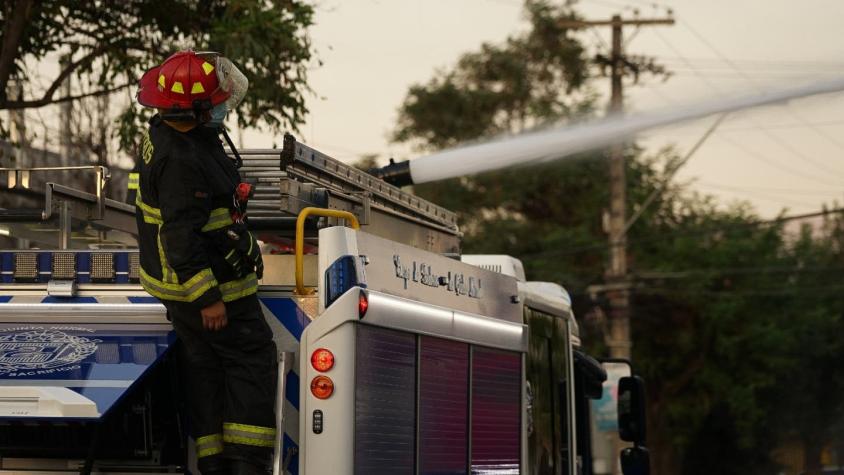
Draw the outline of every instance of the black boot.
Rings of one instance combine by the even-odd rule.
[[[230,461],[231,475],[272,475],[272,468],[268,466],[260,465],[244,460],[234,459]]]
[[[208,457],[201,459],[198,464],[198,468],[201,475],[229,475],[231,472],[230,461],[219,456],[218,454],[214,456]]]

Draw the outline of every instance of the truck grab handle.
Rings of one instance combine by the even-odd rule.
[[[295,257],[295,263],[296,295],[307,295],[312,292],[304,287],[304,271],[303,258],[305,221],[311,215],[337,218],[346,220],[353,229],[360,229],[360,225],[356,216],[350,212],[330,209],[311,207],[303,208],[297,217],[296,226]]]

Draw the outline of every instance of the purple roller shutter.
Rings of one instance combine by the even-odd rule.
[[[471,473],[476,474],[493,475],[518,474],[520,461],[521,355],[517,353],[478,347],[474,347],[472,357],[472,396]]]
[[[420,340],[420,391],[419,398],[420,416],[419,447],[420,475],[466,474],[468,442],[468,380],[469,346],[464,343],[423,336]]]
[[[355,426],[355,475],[413,474],[415,470],[416,420],[416,335],[365,325],[358,325],[357,332]]]

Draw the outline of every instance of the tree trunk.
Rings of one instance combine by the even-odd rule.
[[[14,63],[18,56],[18,51],[23,34],[33,12],[33,9],[35,4],[33,0],[18,0],[5,5],[6,11],[3,13],[6,20],[2,28],[2,42],[0,45],[0,103],[6,99],[6,90],[8,81],[13,69]]]
[[[804,471],[805,475],[822,475],[822,466],[821,461],[822,443],[814,438],[810,437],[803,439],[804,457]]]
[[[675,475],[681,473],[681,466],[678,460],[674,445],[671,440],[670,434],[666,434],[664,427],[659,418],[660,412],[659,403],[655,401],[654,403],[649,404],[647,418],[647,428],[648,438],[647,445],[650,453],[651,469],[650,475]]]

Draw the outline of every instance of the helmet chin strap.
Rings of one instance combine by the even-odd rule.
[[[174,109],[165,110],[159,112],[162,119],[166,121],[175,122],[193,122],[200,125],[208,121],[208,114],[213,107],[210,100],[206,99],[202,100],[197,100],[193,101],[192,108]]]
[[[234,144],[229,135],[228,135],[224,126],[221,126],[220,129],[224,138],[226,141],[235,157],[236,168],[240,169],[243,164],[243,160]]]
[[[175,110],[171,110],[158,113],[164,121],[181,123],[182,122],[193,122],[198,123],[199,121],[196,114],[193,110],[184,109],[184,110],[177,109]]]

